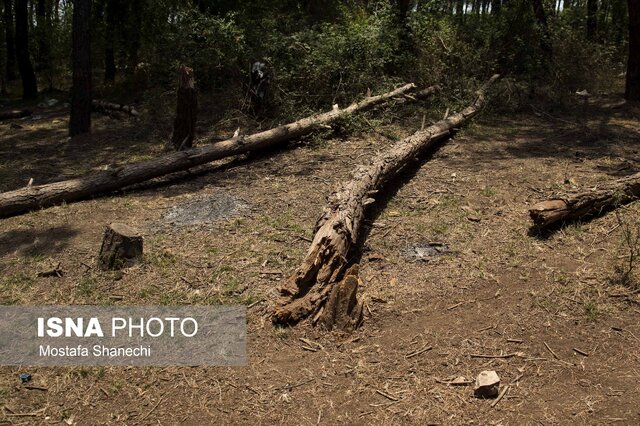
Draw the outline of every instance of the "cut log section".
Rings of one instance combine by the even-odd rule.
[[[356,295],[351,294],[353,287],[353,274],[341,280],[341,276],[348,261],[348,256],[353,245],[357,241],[366,206],[375,202],[372,196],[387,182],[421,153],[433,146],[438,141],[451,134],[453,130],[477,114],[485,104],[485,91],[499,76],[494,74],[478,91],[475,101],[461,112],[454,114],[399,142],[374,158],[369,166],[360,166],[353,172],[353,179],[345,184],[329,197],[329,204],[316,224],[314,237],[309,250],[302,264],[280,290],[283,296],[274,312],[273,321],[279,324],[292,325],[306,318],[311,318],[329,327],[337,321],[323,319],[334,314],[322,312],[325,301],[336,294],[334,290],[337,284],[338,288],[347,287],[338,291],[349,297],[348,305],[352,305]],[[345,323],[344,318],[336,323]],[[332,306],[326,305],[332,310]]]
[[[109,115],[114,112],[116,113],[123,112],[132,116],[137,117],[139,116],[139,112],[135,108],[134,106],[114,103],[98,100],[92,100],[92,110],[104,114]]]
[[[22,110],[14,110],[0,111],[0,121],[4,120],[17,119],[23,118],[32,115],[33,111],[24,109]]]
[[[177,105],[171,142],[176,151],[191,148],[195,137],[195,130],[198,110],[197,93],[195,86],[195,81],[192,69],[183,65],[180,70],[177,94]]]
[[[0,218],[54,205],[64,201],[68,203],[94,195],[119,189],[134,184],[231,156],[258,150],[301,137],[319,129],[324,128],[340,119],[360,111],[364,111],[407,95],[417,87],[413,84],[408,84],[390,92],[380,95],[368,97],[343,109],[339,109],[302,119],[298,121],[252,135],[232,138],[214,144],[166,154],[150,160],[125,165],[95,172],[70,180],[22,188],[0,194]],[[439,88],[435,86],[413,94],[413,98],[422,99],[436,92]]]
[[[564,198],[555,198],[537,203],[529,210],[530,216],[535,226],[541,229],[562,222],[572,221],[591,216],[597,216],[620,205],[626,204],[640,198],[640,172],[605,184],[592,190],[569,195]]]
[[[143,258],[143,238],[136,230],[125,224],[118,223],[114,223],[106,228],[97,263],[98,268],[102,270],[118,270],[132,265]]]

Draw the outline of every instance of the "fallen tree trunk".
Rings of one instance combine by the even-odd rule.
[[[357,290],[357,273],[350,272],[341,280],[343,271],[348,263],[348,255],[352,246],[357,240],[366,206],[376,201],[372,198],[386,181],[390,180],[413,159],[440,140],[450,135],[453,130],[477,114],[485,103],[485,91],[499,76],[495,75],[478,91],[476,100],[461,112],[454,114],[399,142],[374,158],[370,166],[360,166],[355,169],[352,179],[329,197],[329,203],[315,227],[315,234],[309,250],[302,264],[284,286],[280,289],[283,297],[276,308],[273,317],[274,323],[291,325],[311,316],[330,330],[334,325],[346,324],[350,326],[357,322],[361,311],[361,301],[357,301],[353,293]],[[348,295],[350,309],[342,309],[346,314],[341,318],[336,319],[337,292]],[[328,299],[327,306],[323,306]]]
[[[92,109],[93,111],[109,115],[110,113],[115,112],[123,112],[135,117],[138,117],[139,115],[138,111],[136,110],[134,106],[114,103],[98,100],[92,100]]]
[[[539,228],[545,228],[563,221],[571,221],[586,217],[599,215],[606,211],[640,198],[640,172],[636,174],[613,181],[589,191],[569,195],[565,198],[555,198],[540,202],[534,205],[529,212],[535,226]]]
[[[150,160],[114,167],[85,175],[74,179],[47,184],[28,187],[0,194],[0,218],[54,205],[63,202],[67,203],[85,198],[89,196],[115,190],[175,172],[184,170],[216,160],[261,149],[304,136],[354,113],[367,110],[390,101],[398,97],[406,95],[415,89],[415,84],[408,84],[390,92],[380,95],[368,97],[343,109],[337,109],[252,135],[232,138],[214,144],[166,154]],[[439,88],[434,86],[413,94],[413,98],[421,99],[435,93]]]
[[[30,110],[25,109],[21,110],[16,110],[0,111],[0,120],[18,119],[32,115],[32,111]]]

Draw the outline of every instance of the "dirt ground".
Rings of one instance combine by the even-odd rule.
[[[571,224],[542,236],[531,231],[527,210],[533,203],[555,193],[590,188],[601,182],[640,171],[640,110],[608,99],[597,99],[561,113],[536,109],[513,115],[485,112],[432,155],[410,166],[370,212],[359,253],[366,305],[364,326],[351,335],[324,333],[305,324],[292,328],[273,328],[269,318],[279,283],[290,276],[307,251],[312,228],[330,192],[351,175],[349,171],[398,139],[419,129],[422,115],[440,117],[445,109],[406,108],[390,118],[392,111],[377,111],[366,116],[375,127],[344,137],[318,135],[265,154],[222,161],[101,197],[0,220],[0,304],[190,304],[243,303],[248,306],[248,365],[228,368],[31,368],[33,390],[21,385],[18,376],[25,368],[0,368],[0,424],[194,424],[420,424],[522,425],[527,424],[640,424],[640,300],[635,281],[621,282],[621,271],[640,245],[640,205],[634,203],[584,223]],[[61,179],[113,162],[145,159],[162,151],[162,130],[150,123],[97,117],[93,134],[72,142],[66,138],[67,118],[55,111],[37,118],[0,124],[0,191],[24,186],[32,176],[37,183]],[[137,227],[145,236],[145,262],[119,273],[101,273],[94,266],[105,224],[118,221]],[[450,386],[446,382],[461,375],[470,380],[487,368],[497,371],[507,391],[498,403],[473,398],[473,386]],[[36,273],[60,264],[64,277],[36,278]],[[221,133],[232,133],[238,123],[229,121]]]

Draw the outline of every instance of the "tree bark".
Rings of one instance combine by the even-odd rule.
[[[91,113],[92,83],[90,47],[90,30],[91,0],[74,0],[72,32],[73,81],[69,127],[69,136],[75,136],[90,131],[91,123]]]
[[[115,55],[115,37],[116,15],[119,5],[116,0],[107,0],[106,4],[105,19],[105,46],[104,69],[104,82],[114,82],[116,74]]]
[[[329,204],[315,226],[315,234],[309,250],[302,264],[281,290],[283,297],[275,311],[273,317],[275,323],[291,325],[309,317],[320,320],[324,317],[321,309],[337,283],[342,283],[341,276],[348,262],[348,257],[353,245],[357,240],[364,215],[366,206],[375,202],[372,197],[387,182],[421,153],[434,146],[436,142],[450,135],[455,128],[463,124],[477,114],[485,104],[485,91],[499,76],[495,75],[478,91],[476,100],[461,112],[454,114],[399,142],[374,158],[369,166],[358,166],[353,173],[353,179],[346,183],[329,197]]]
[[[177,101],[176,114],[171,141],[176,151],[191,148],[195,137],[195,131],[198,109],[197,92],[195,86],[195,82],[193,69],[182,65],[178,80]]]
[[[640,0],[628,0],[629,22],[629,51],[627,68],[625,94],[625,98],[630,101],[640,101]]]
[[[596,0],[587,0],[587,19],[586,26],[587,38],[592,41],[595,37],[597,29],[597,23],[598,1]],[[635,1],[631,0],[629,1]]]
[[[42,185],[28,187],[0,194],[0,217],[8,216],[54,205],[63,202],[72,202],[93,195],[115,190],[171,173],[184,170],[223,158],[265,148],[309,134],[316,130],[324,128],[340,119],[391,101],[402,96],[406,96],[415,89],[415,84],[408,84],[385,94],[366,98],[343,109],[337,109],[319,115],[308,117],[292,123],[245,137],[237,137],[206,146],[193,148],[189,150],[166,154],[151,160],[126,165],[88,174],[79,178]],[[413,94],[410,99],[423,99],[430,96],[440,88],[435,86]]]
[[[130,266],[142,259],[143,253],[143,238],[136,230],[124,224],[118,223],[114,223],[106,228],[103,239],[97,262],[98,268],[102,270],[116,270]]]
[[[545,66],[548,66],[550,58],[552,54],[551,36],[550,35],[548,25],[547,15],[544,8],[543,0],[532,0],[532,5],[536,20],[540,29],[541,38],[540,41],[540,46],[543,52],[544,56],[544,62]]]
[[[6,54],[6,70],[4,70],[7,81],[14,81],[16,78],[15,70],[16,66],[16,56],[14,32],[13,5],[13,0],[4,0],[4,18],[5,32]]]
[[[16,27],[15,32],[16,57],[19,71],[22,80],[23,94],[23,99],[33,99],[37,97],[38,93],[36,78],[31,60],[29,50],[29,28],[27,0],[15,0],[15,23]]]
[[[618,206],[634,201],[640,197],[640,173],[639,173],[605,184],[593,190],[569,195],[565,198],[554,198],[537,203],[529,210],[530,216],[536,227],[541,228],[546,228],[557,223],[571,221],[583,218],[599,215]]]

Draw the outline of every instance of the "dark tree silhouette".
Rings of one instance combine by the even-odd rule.
[[[640,0],[628,0],[629,22],[629,54],[627,66],[625,98],[631,101],[640,101]]]
[[[117,17],[116,15],[119,5],[117,0],[107,0],[106,4],[105,19],[105,35],[104,80],[106,82],[114,82],[116,73],[115,58],[115,30]]]
[[[15,44],[14,31],[13,8],[13,0],[4,0],[4,17],[5,31],[6,53],[6,70],[4,70],[7,81],[12,81],[16,79],[15,69],[16,65],[16,59]]]
[[[587,22],[586,26],[587,34],[587,38],[591,40],[595,38],[597,27],[598,0],[587,0]]]
[[[91,0],[74,0],[73,20],[72,29],[72,55],[73,81],[70,118],[69,127],[69,134],[72,136],[88,132],[91,124],[91,96],[92,98],[90,43],[90,30]]]
[[[23,99],[32,99],[37,97],[38,93],[36,78],[31,60],[29,50],[29,28],[27,0],[15,0],[15,34],[16,56],[19,72],[22,80],[23,94]]]

